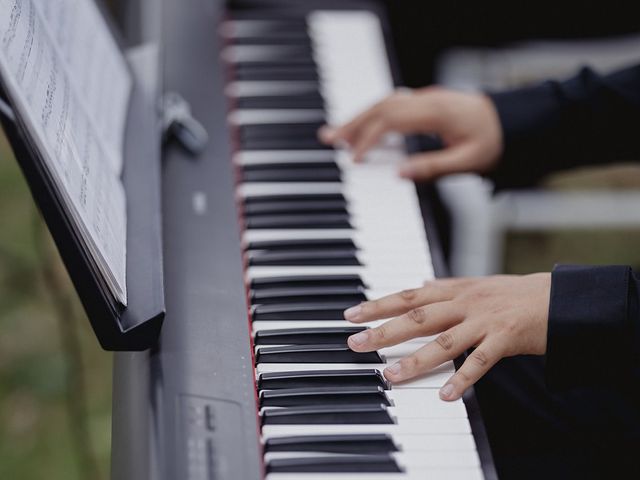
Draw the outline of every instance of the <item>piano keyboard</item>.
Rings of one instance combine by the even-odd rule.
[[[402,138],[390,137],[360,165],[351,163],[348,152],[323,146],[316,138],[317,129],[325,123],[341,124],[394,89],[379,18],[367,11],[316,11],[304,18],[267,19],[235,17],[220,25],[227,47],[221,52],[230,76],[226,90],[231,107],[228,118],[233,130],[235,149],[233,160],[237,173],[237,197],[240,210],[245,273],[255,352],[256,380],[267,479],[477,479],[483,476],[464,402],[441,402],[437,393],[455,369],[450,361],[423,377],[400,385],[389,385],[381,370],[431,340],[423,338],[371,353],[355,353],[346,346],[346,337],[369,326],[356,326],[343,320],[343,310],[360,302],[419,285],[434,276],[414,184],[397,177],[397,167],[404,155]]]

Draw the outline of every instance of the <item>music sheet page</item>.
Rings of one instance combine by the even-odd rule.
[[[124,127],[132,79],[119,50],[92,0],[0,0],[0,71],[3,83],[30,135],[45,161],[49,176],[91,257],[100,271],[114,299],[126,306],[126,199],[121,179]]]

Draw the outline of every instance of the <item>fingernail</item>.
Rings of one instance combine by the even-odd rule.
[[[396,375],[400,373],[401,367],[400,363],[399,362],[387,368],[385,371],[390,374],[395,376]]]
[[[365,343],[367,341],[368,335],[367,331],[363,331],[349,337],[349,341],[354,344],[357,345],[361,345]]]
[[[357,320],[362,310],[362,306],[360,305],[356,305],[356,306],[349,308],[344,311],[344,318],[349,321],[353,321]]]
[[[328,126],[324,126],[319,129],[318,134],[319,136],[323,141],[330,142],[332,141],[334,136],[335,136],[335,129],[332,128]]]
[[[398,171],[401,177],[409,178],[413,176],[413,169],[411,165],[409,164],[401,164]]]
[[[455,398],[454,391],[454,385],[452,384],[447,384],[441,388],[439,394],[440,392],[440,398],[444,400],[452,400]]]

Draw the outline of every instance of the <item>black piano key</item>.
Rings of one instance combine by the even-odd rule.
[[[383,454],[375,455],[349,455],[329,456],[301,457],[273,459],[267,463],[267,473],[386,473],[400,473],[403,471],[392,456]]]
[[[330,150],[334,147],[322,144],[314,139],[293,139],[258,139],[241,142],[241,148],[246,151],[280,150]]]
[[[265,52],[259,57],[253,56],[250,58],[231,59],[231,63],[235,70],[256,70],[276,68],[277,69],[308,69],[317,71],[317,67],[312,54],[311,50],[302,46],[285,46],[278,47],[269,52]]]
[[[319,94],[310,95],[294,95],[288,96],[282,95],[260,96],[249,96],[239,97],[234,100],[234,104],[236,108],[253,109],[317,109],[322,110],[326,106],[323,99]]]
[[[280,170],[284,171],[297,170],[306,170],[329,169],[339,172],[341,170],[333,159],[328,161],[298,162],[283,162],[263,163],[242,165],[240,168],[243,172],[254,171],[260,171],[264,170],[269,171],[275,171]]]
[[[259,374],[257,385],[259,390],[266,389],[293,388],[318,387],[359,386],[379,386],[385,389],[389,389],[389,384],[384,378],[379,370],[373,369],[356,370],[352,369],[350,370],[304,370],[280,372],[268,372]]]
[[[257,169],[244,170],[242,173],[242,182],[341,182],[341,174],[339,169],[330,167],[311,169],[294,168],[286,169]],[[292,148],[296,146],[288,145],[285,149]],[[258,151],[263,149],[261,147],[257,147]],[[281,145],[278,149],[282,149]]]
[[[355,304],[347,301],[345,302],[315,302],[288,304],[269,304],[257,305],[252,308],[253,321],[257,321],[274,320],[278,321],[283,320],[344,320],[343,312]]]
[[[318,297],[325,301],[356,301],[356,303],[366,300],[365,289],[360,286],[322,286],[318,287],[298,287],[252,290],[250,293],[250,303],[255,304],[278,303],[286,303],[294,301],[305,301],[314,300]]]
[[[315,63],[313,60],[313,47],[309,44],[285,45],[271,47],[262,45],[254,46],[250,45],[244,46],[238,46],[230,45],[226,50],[225,59],[233,65],[271,65],[280,67],[302,65],[315,67]],[[260,54],[256,56],[253,52],[258,53],[258,49]],[[235,56],[236,51],[241,55]],[[252,52],[247,56],[248,52]]]
[[[312,238],[308,239],[286,239],[272,240],[252,241],[247,244],[246,250],[289,250],[293,249],[297,250],[308,249],[326,248],[357,249],[356,245],[351,238]]]
[[[341,170],[335,163],[329,162],[315,162],[311,163],[292,164],[254,165],[249,165],[240,167],[243,176],[251,174],[265,175],[275,180],[272,181],[282,181],[278,178],[285,178],[291,175],[301,175],[310,176],[315,173],[321,175],[332,175],[333,181],[340,181]]]
[[[255,345],[299,345],[322,344],[330,344],[345,345],[348,337],[366,329],[366,327],[319,327],[315,328],[299,328],[283,329],[263,330],[256,332],[254,339]]]
[[[244,214],[249,216],[254,215],[283,214],[296,213],[314,213],[318,212],[329,213],[335,213],[348,214],[347,203],[339,200],[337,201],[321,201],[299,202],[267,202],[244,205]]]
[[[293,34],[287,35],[282,34],[278,35],[271,33],[260,34],[260,33],[239,37],[229,39],[229,43],[233,45],[246,45],[269,46],[303,46],[308,48],[312,48],[312,44],[309,36],[303,33],[299,34],[293,31]]]
[[[263,135],[253,135],[239,138],[238,142],[242,151],[262,150],[274,150],[278,151],[297,150],[313,151],[316,153],[324,152],[333,155],[333,147],[322,144],[314,135],[281,132],[277,133],[267,133]],[[312,168],[306,167],[304,162],[297,163],[291,163],[289,168]],[[254,169],[287,168],[285,167],[272,167],[266,165],[263,167],[254,167],[249,169]],[[321,167],[334,165],[318,165]],[[320,111],[315,112],[320,114]]]
[[[319,250],[313,251],[309,250],[293,251],[286,252],[282,251],[268,252],[249,252],[247,260],[248,265],[253,266],[264,266],[268,265],[273,266],[305,266],[322,265],[326,266],[330,265],[337,266],[356,266],[361,264],[357,257],[355,250]]]
[[[318,129],[322,127],[322,124],[318,122],[310,122],[306,123],[283,123],[261,124],[253,124],[243,125],[239,127],[239,139],[244,140],[258,138],[264,138],[300,136],[316,136]],[[329,153],[326,157],[333,159],[333,154],[329,157]]]
[[[248,151],[279,150],[332,150],[334,147],[322,143],[315,138],[302,138],[291,137],[287,138],[273,138],[251,139],[239,142],[242,150]]]
[[[360,286],[366,289],[366,286],[358,274],[346,274],[344,275],[298,275],[255,278],[251,280],[250,285],[251,289],[258,290],[274,288],[311,287],[334,286]]]
[[[290,172],[301,172],[306,173],[319,171],[323,170],[330,171],[338,175],[340,174],[341,170],[337,163],[333,161],[307,162],[275,163],[264,163],[244,165],[238,167],[242,173],[257,172],[273,172],[274,177],[279,172],[284,175]]]
[[[324,435],[302,435],[275,437],[267,439],[264,445],[264,449],[265,453],[272,452],[304,452],[308,451],[334,453],[372,454],[399,451],[390,435],[382,433],[372,433],[370,434],[346,434]]]
[[[347,345],[325,344],[317,345],[293,345],[270,347],[261,347],[257,349],[256,356],[256,364],[263,363],[296,363],[300,364],[307,363],[355,363],[359,364],[368,363],[378,364],[383,363],[383,359],[377,351],[367,352],[353,352]]]
[[[251,196],[243,198],[242,201],[245,205],[266,203],[273,202],[299,202],[322,201],[339,201],[346,202],[346,200],[341,193],[311,193],[307,194],[275,194]]]
[[[300,214],[278,215],[267,215],[250,218],[245,218],[245,229],[330,229],[334,228],[341,229],[348,229],[352,228],[349,220],[349,215],[341,214]]]
[[[308,36],[308,25],[305,17],[291,17],[283,18],[282,12],[278,12],[275,16],[270,10],[254,10],[243,11],[239,10],[234,11],[231,20],[252,20],[250,31],[242,27],[231,28],[231,33],[238,33],[273,37],[294,35],[303,36]]]
[[[317,71],[309,66],[303,66],[300,68],[269,68],[265,67],[259,68],[248,68],[236,69],[232,74],[235,80],[246,81],[312,81],[319,82],[319,77]]]
[[[259,397],[260,407],[287,407],[321,405],[374,405],[383,404],[388,406],[392,405],[386,394],[384,389],[380,387],[347,387],[343,386],[338,388],[332,387],[323,387],[283,389],[261,391]]]
[[[366,424],[395,424],[385,404],[379,405],[329,405],[306,407],[266,408],[261,411],[262,425],[277,424],[339,424],[343,425]]]

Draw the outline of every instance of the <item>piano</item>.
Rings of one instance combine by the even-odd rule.
[[[166,315],[157,346],[146,352],[116,352],[114,368],[112,479],[258,479],[277,480],[334,479],[496,479],[479,409],[472,391],[458,402],[440,402],[437,391],[456,368],[451,361],[416,381],[391,386],[381,374],[383,368],[430,340],[424,338],[372,353],[354,353],[345,346],[347,336],[371,325],[356,326],[343,320],[342,310],[362,301],[418,285],[446,273],[429,194],[418,196],[414,185],[396,176],[397,165],[411,144],[392,135],[360,165],[353,165],[347,153],[319,143],[315,133],[323,123],[339,124],[394,90],[398,80],[384,12],[370,2],[280,2],[234,8],[218,0],[167,0],[140,2],[127,18],[130,37],[162,45],[162,90],[180,93],[192,110],[175,135],[180,141],[167,144],[163,160],[162,187]],[[211,137],[201,151],[193,147],[197,134],[189,126],[197,120]]]

